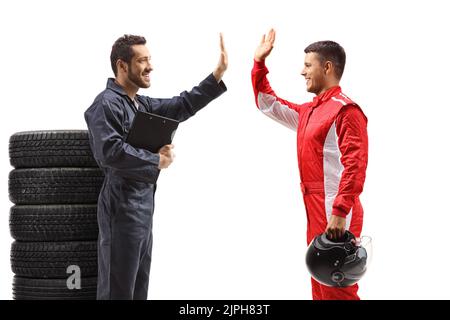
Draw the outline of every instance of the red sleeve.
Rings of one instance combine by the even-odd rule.
[[[264,60],[259,62],[254,59],[254,65],[251,73],[252,79],[253,88],[255,97],[255,101],[258,108],[260,108],[260,105],[258,101],[258,96],[260,92],[270,95],[276,98],[276,100],[282,104],[287,106],[292,109],[298,112],[299,105],[280,98],[277,96],[271,87],[266,75],[269,73]]]
[[[367,124],[367,119],[360,108],[355,105],[349,105],[342,108],[336,119],[336,127],[339,147],[341,154],[341,159],[344,169],[342,174],[338,192],[333,204],[332,214],[337,216],[344,217],[348,214],[354,205],[356,199],[363,190],[368,160],[368,147]]]

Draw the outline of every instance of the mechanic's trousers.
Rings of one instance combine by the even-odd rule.
[[[308,224],[307,229],[307,245],[318,235],[322,234],[325,230],[328,224],[328,220],[326,212],[326,207],[324,194],[323,192],[304,193],[303,196],[307,217]],[[323,285],[312,279],[312,296],[314,300],[359,300],[358,291],[358,284],[344,288],[331,287]],[[363,223],[363,209],[359,200],[360,199],[356,199],[355,204],[351,211],[351,213],[347,215],[347,229],[357,237],[360,237]]]
[[[98,274],[97,299],[102,300],[114,299],[127,300],[147,300],[152,247],[152,223],[154,207],[154,196],[156,189],[156,185],[148,183],[107,175],[99,196],[97,217],[99,228],[98,251]]]

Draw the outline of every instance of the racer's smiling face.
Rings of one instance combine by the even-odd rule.
[[[305,55],[304,66],[301,75],[305,77],[306,83],[306,90],[317,95],[323,92],[326,88],[326,77],[329,70],[329,62],[322,63],[320,56],[314,52],[310,52]]]

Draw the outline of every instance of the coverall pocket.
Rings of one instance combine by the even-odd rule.
[[[151,183],[122,178],[123,182],[119,184],[120,190],[120,204],[128,208],[132,208],[141,209],[148,202],[152,202],[153,194],[153,186]]]

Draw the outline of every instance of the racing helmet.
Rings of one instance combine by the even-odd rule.
[[[334,287],[346,287],[351,286],[358,282],[364,275],[370,262],[371,254],[371,237],[356,238],[351,232],[347,231],[340,239],[334,240],[328,239],[325,233],[315,237],[308,247],[306,255],[306,264],[309,272],[315,280],[324,285]]]

